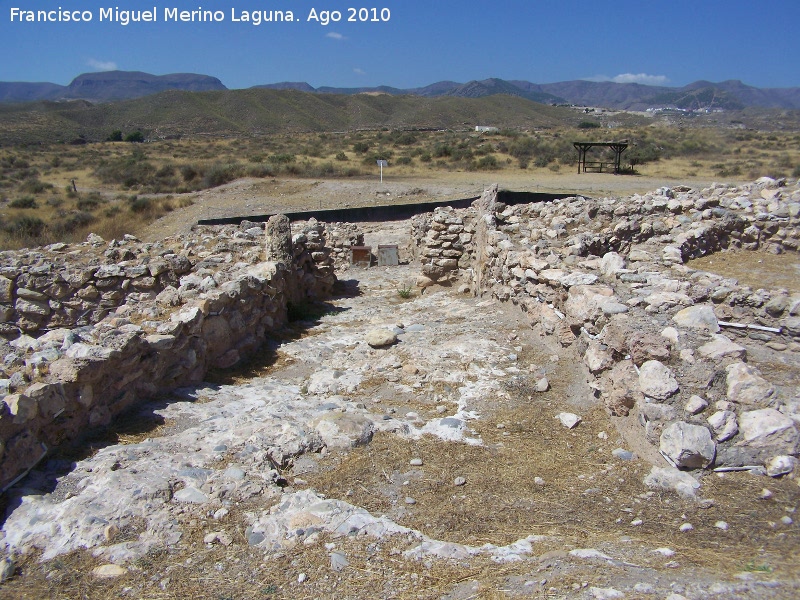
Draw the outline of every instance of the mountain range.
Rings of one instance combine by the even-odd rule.
[[[631,83],[580,80],[543,84],[525,81],[492,78],[464,83],[442,81],[424,87],[404,89],[386,86],[350,88],[324,87],[315,88],[304,82],[284,82],[261,85],[252,87],[323,94],[347,95],[368,94],[408,95],[432,98],[445,96],[468,98],[479,98],[501,94],[515,96],[543,104],[566,104],[641,111],[650,108],[677,108],[691,110],[725,109],[734,110],[750,107],[800,109],[800,87],[786,88],[757,88],[735,80],[719,82],[698,81],[682,87],[653,86]],[[227,89],[219,79],[205,75],[180,73],[158,76],[141,72],[109,71],[79,75],[67,87],[51,83],[0,82],[0,101],[9,103],[79,99],[95,102],[109,102],[133,99],[169,90],[196,91],[222,91]]]

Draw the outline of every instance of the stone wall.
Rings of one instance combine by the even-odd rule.
[[[459,269],[467,268],[470,264],[472,255],[475,211],[471,209],[456,210],[451,207],[437,207],[432,214],[419,215],[412,220],[412,256],[422,264],[422,277],[418,284],[423,287],[458,274]]]
[[[771,383],[747,361],[747,349],[734,340],[765,345],[766,353],[800,352],[800,295],[783,290],[753,290],[724,277],[691,269],[684,261],[725,249],[760,250],[776,253],[796,250],[800,234],[800,184],[787,189],[783,182],[764,178],[744,186],[714,185],[707,189],[667,188],[628,198],[568,198],[547,203],[507,206],[497,200],[497,187],[487,190],[477,203],[469,269],[461,273],[475,293],[514,303],[528,314],[531,325],[576,353],[594,379],[593,387],[613,414],[638,416],[648,441],[657,445],[667,460],[682,468],[761,465],[773,473],[793,464],[800,445],[800,398],[791,386]],[[745,327],[719,327],[725,318]],[[419,222],[434,231],[435,218]]]
[[[130,291],[112,313],[84,327],[52,329],[37,339],[14,331],[5,347],[4,375],[0,384],[0,488],[5,488],[56,446],[79,438],[87,429],[107,425],[111,419],[140,400],[183,385],[200,382],[210,367],[230,367],[262,345],[267,335],[287,323],[287,304],[329,296],[335,282],[333,263],[325,243],[325,227],[313,221],[300,226],[300,232],[292,238],[286,223],[275,217],[267,225],[267,234],[259,227],[205,229],[166,243],[183,247],[182,254],[171,252],[143,264],[149,275],[137,275],[136,264],[115,265],[118,291]],[[51,281],[66,281],[62,273],[91,273],[78,290],[99,281],[98,272],[111,272],[113,264],[73,268],[64,261],[44,275]],[[21,299],[19,282],[41,290],[51,289],[43,281],[30,283],[30,267],[17,273],[6,268],[6,280],[12,283],[12,298]],[[167,273],[161,284],[177,283],[178,287],[167,285],[156,295],[156,289],[133,293],[136,276],[158,278]],[[153,274],[148,265],[154,262],[183,266]],[[133,257],[152,258],[150,253],[134,251],[143,247],[129,242]],[[276,262],[261,262],[266,244]],[[43,252],[74,252],[69,247],[51,248]],[[18,260],[23,261],[37,251],[25,251]],[[85,245],[79,246],[75,255],[88,253]],[[275,255],[274,248],[284,249],[284,256]],[[3,253],[8,266],[11,262],[10,253]],[[116,255],[128,262],[134,261],[126,255]],[[122,285],[126,277],[130,282],[126,289]],[[120,247],[110,243],[108,251]]]

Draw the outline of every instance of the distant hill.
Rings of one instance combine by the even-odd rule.
[[[0,102],[26,102],[52,98],[57,96],[67,87],[49,83],[15,82],[0,82]]]
[[[739,81],[727,81],[719,83],[699,81],[680,88],[663,86],[652,86],[633,83],[598,82],[581,80],[544,84],[538,84],[521,80],[504,80],[493,78],[480,81],[472,81],[465,84],[449,81],[438,82],[425,87],[400,89],[383,86],[379,87],[347,88],[324,87],[314,88],[306,83],[268,84],[271,89],[301,89],[321,93],[346,95],[379,91],[391,94],[417,95],[427,97],[453,96],[477,98],[498,94],[516,95],[537,102],[552,104],[564,103],[624,110],[645,110],[649,108],[680,108],[697,110],[720,108],[734,110],[748,107],[800,109],[800,88],[758,88],[746,85]]]
[[[77,77],[67,86],[48,83],[0,82],[0,102],[24,102],[44,100],[55,101],[73,99],[83,99],[95,102],[117,101],[137,98],[169,90],[204,91],[227,90],[219,79],[204,75],[183,73],[158,76],[142,72],[110,71],[82,74]]]
[[[580,80],[543,84],[520,80],[489,79],[464,83],[443,80],[424,87],[403,89],[389,86],[344,88],[327,86],[316,88],[305,82],[281,82],[255,86],[251,89],[291,90],[334,95],[380,94],[421,96],[431,98],[448,96],[471,98],[481,98],[500,94],[514,96],[545,104],[569,104],[627,110],[645,110],[649,108],[680,108],[698,110],[719,108],[733,110],[749,107],[800,109],[800,88],[756,88],[735,80],[720,82],[698,81],[683,87],[652,86],[633,83],[600,82]],[[169,90],[198,91],[220,91],[228,89],[217,78],[196,74],[173,74],[157,76],[141,72],[111,71],[79,75],[67,87],[49,83],[0,82],[0,102],[28,102],[42,100],[86,99],[94,103],[133,99]]]
[[[184,73],[157,76],[141,72],[110,71],[106,72],[84,74],[76,77],[70,84],[64,98],[79,98],[104,102],[111,101],[133,99],[169,90],[200,91],[218,91],[227,89],[218,78],[203,75]]]
[[[479,98],[449,97],[429,98],[409,95],[371,94],[342,95],[299,92],[294,90],[249,89],[211,92],[169,91],[133,100],[95,104],[86,101],[40,102],[0,104],[0,145],[45,142],[68,142],[80,138],[90,142],[104,140],[114,129],[126,132],[140,130],[149,138],[198,135],[254,135],[280,133],[390,128],[395,129],[470,129],[479,124],[500,127],[536,128],[578,124],[583,116],[577,111],[533,102],[521,97],[496,95]]]

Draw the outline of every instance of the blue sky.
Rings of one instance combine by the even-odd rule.
[[[796,35],[800,14],[799,0],[691,0],[648,1],[500,0],[489,2],[442,0],[127,0],[0,0],[0,81],[48,81],[65,85],[80,73],[110,69],[135,70],[157,74],[192,72],[216,76],[231,89],[281,81],[305,81],[314,86],[375,86],[416,87],[442,80],[465,81],[495,77],[544,83],[577,79],[603,79],[680,86],[699,79],[714,81],[737,79],[759,87],[800,87],[800,36]],[[94,20],[87,23],[11,23],[11,9],[52,10],[91,11]],[[100,7],[156,11],[159,22],[121,24],[99,21]],[[232,9],[241,19],[241,11],[291,10],[298,22],[252,24],[232,21]],[[194,10],[221,10],[225,21],[200,23],[164,22],[164,9]],[[347,22],[349,7],[388,8],[391,19],[381,22]],[[312,8],[318,11],[341,11],[342,21],[325,25],[308,19]]]

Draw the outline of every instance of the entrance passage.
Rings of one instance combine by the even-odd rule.
[[[628,142],[574,142],[573,145],[577,149],[579,154],[578,169],[578,174],[587,172],[602,173],[604,170],[609,171],[613,166],[613,172],[619,175],[621,164],[621,155],[628,146]],[[587,151],[594,147],[599,147],[610,148],[614,154],[612,162],[606,161],[587,161]]]

